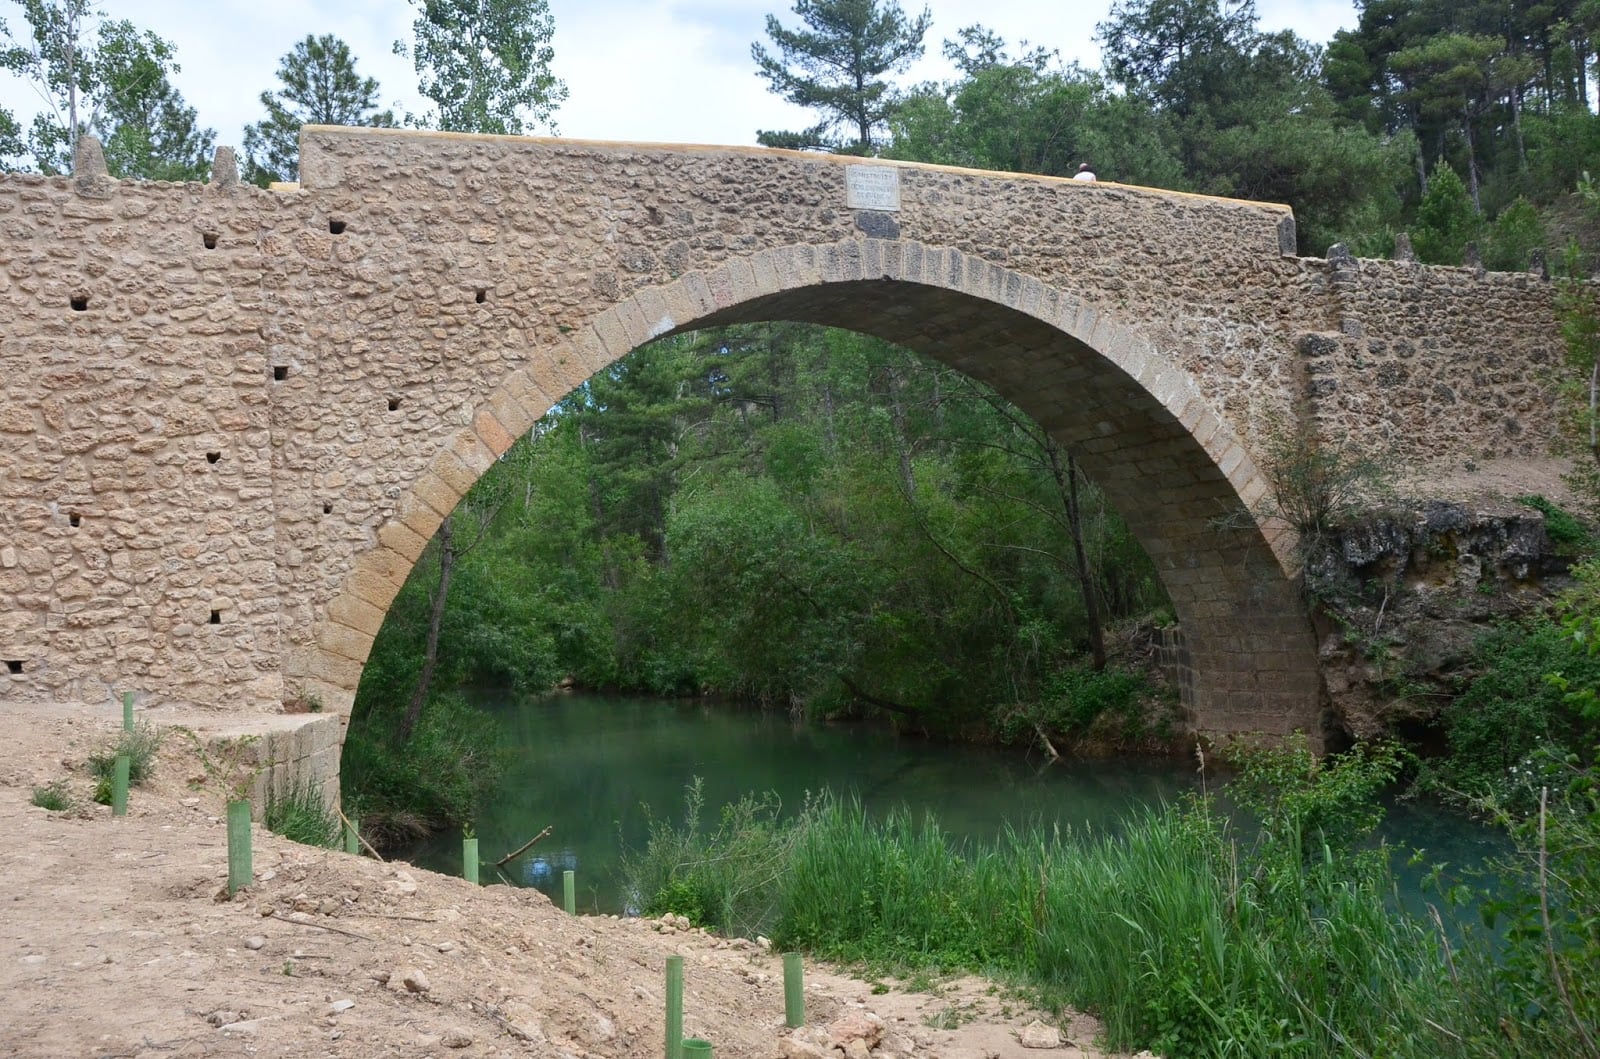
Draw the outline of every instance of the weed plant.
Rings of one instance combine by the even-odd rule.
[[[33,787],[30,801],[32,805],[52,811],[70,811],[76,807],[76,803],[71,794],[66,780],[59,779],[47,785]]]
[[[89,756],[87,764],[96,782],[94,799],[98,804],[110,804],[117,757],[127,755],[129,759],[129,786],[140,786],[153,775],[156,758],[162,742],[162,734],[153,726],[145,722],[137,722],[132,730],[121,731],[115,739],[107,741]]]
[[[294,785],[281,793],[270,795],[264,813],[264,822],[268,830],[301,844],[327,848],[335,847],[342,836],[340,824],[334,812],[325,804],[320,790],[313,784],[303,783]]]
[[[1560,555],[1581,556],[1594,553],[1596,541],[1590,530],[1578,517],[1541,495],[1525,495],[1516,498],[1519,503],[1539,511],[1544,515],[1546,534]]]

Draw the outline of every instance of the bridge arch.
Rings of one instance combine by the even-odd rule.
[[[1071,452],[1112,501],[1153,559],[1184,629],[1183,697],[1195,730],[1204,733],[1260,732],[1275,737],[1299,729],[1319,738],[1322,688],[1311,625],[1292,573],[1292,538],[1284,528],[1263,526],[1249,514],[1267,493],[1266,481],[1232,426],[1212,408],[1178,360],[1104,306],[961,250],[904,239],[867,239],[772,248],[635,291],[568,332],[560,343],[530,351],[526,363],[506,376],[410,485],[366,552],[357,556],[306,642],[286,659],[286,677],[334,707],[348,710],[375,637],[395,596],[434,533],[476,480],[557,401],[595,374],[650,340],[676,333],[744,322],[787,320],[847,328],[903,346],[975,377],[1030,415]]]

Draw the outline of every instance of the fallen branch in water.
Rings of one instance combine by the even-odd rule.
[[[544,829],[516,850],[504,856],[494,863],[497,869],[508,861],[520,855],[536,843],[549,835],[553,829],[553,825],[547,825]]]
[[[1034,727],[1035,731],[1045,750],[1050,756],[1052,763],[1059,761],[1062,757],[1050,740],[1042,724],[1035,722]]]
[[[358,840],[374,858],[381,862],[385,860],[364,837],[340,808],[336,807],[336,811],[343,824],[348,827]]]

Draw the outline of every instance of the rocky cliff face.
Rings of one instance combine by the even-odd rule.
[[[1437,713],[1462,684],[1476,638],[1496,624],[1542,607],[1569,584],[1570,558],[1552,543],[1543,513],[1515,503],[1483,508],[1435,501],[1396,508],[1335,532],[1313,546],[1304,577],[1313,599],[1320,651],[1335,726],[1353,739],[1392,734],[1425,741]]]

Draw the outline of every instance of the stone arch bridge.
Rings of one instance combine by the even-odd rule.
[[[1537,277],[1386,262],[1298,258],[1288,208],[1119,186],[752,149],[640,145],[317,127],[302,132],[302,182],[265,191],[240,183],[226,148],[208,185],[112,181],[88,141],[74,178],[0,177],[0,701],[97,700],[131,687],[152,700],[260,713],[303,691],[346,709],[387,608],[436,527],[474,481],[556,400],[653,336],[741,321],[800,320],[851,328],[913,348],[997,388],[1072,450],[1125,516],[1159,568],[1185,632],[1185,699],[1199,732],[1317,730],[1323,698],[1312,627],[1296,589],[1289,536],[1248,516],[1264,495],[1262,424],[1301,422],[1330,442],[1379,444],[1416,465],[1542,452],[1554,427],[1546,372],[1558,362],[1551,285]]]

